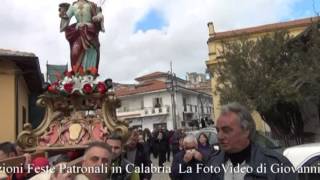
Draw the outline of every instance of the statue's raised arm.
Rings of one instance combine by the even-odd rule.
[[[60,4],[59,5],[59,17],[61,18],[60,29],[61,32],[64,31],[65,28],[69,25],[70,19],[67,15],[67,12],[70,6],[70,4],[68,3],[62,3]]]
[[[66,38],[69,42],[70,46],[71,58],[71,62],[72,68],[76,73],[80,70],[86,70],[91,68],[95,68],[98,70],[99,61],[100,53],[99,49],[100,45],[98,37],[100,31],[104,31],[104,27],[103,22],[104,18],[102,12],[101,7],[99,7],[94,3],[90,1],[86,0],[77,0],[71,4],[63,3],[59,5],[59,15],[61,19],[60,30],[65,32]],[[74,24],[69,25],[70,19],[74,16],[77,22]]]

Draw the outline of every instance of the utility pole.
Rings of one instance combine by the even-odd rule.
[[[177,129],[177,125],[176,110],[176,95],[177,85],[176,76],[174,72],[173,74],[172,65],[172,61],[170,61],[170,71],[168,73],[168,91],[170,91],[171,97],[172,116],[173,124],[173,128],[176,129]]]

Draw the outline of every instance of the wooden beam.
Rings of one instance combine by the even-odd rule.
[[[83,158],[84,157],[80,157],[78,158],[73,160],[67,163],[68,168],[69,167],[76,166],[82,166]]]
[[[26,149],[23,151],[27,152],[42,151],[50,152],[48,151],[60,151],[62,152],[74,150],[83,150],[87,148],[89,146],[85,145],[78,145],[76,146],[63,146],[43,147],[39,147]]]
[[[18,167],[24,164],[26,159],[25,156],[21,155],[22,156],[18,156],[10,158],[5,159],[0,161],[0,165],[3,167]],[[32,153],[30,154],[32,159],[36,158],[37,157],[47,157],[46,154],[47,153],[43,151],[39,151],[39,152]]]

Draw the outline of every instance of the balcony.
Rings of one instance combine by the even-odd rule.
[[[144,116],[151,116],[160,115],[164,115],[169,114],[170,110],[170,107],[168,106],[163,106],[161,107],[156,108],[152,107],[146,108],[144,110]]]
[[[144,110],[140,108],[141,109],[125,109],[121,108],[116,110],[117,117],[121,119],[124,118],[132,118],[141,117],[142,113],[143,115]]]
[[[184,106],[184,111],[182,112],[187,113],[195,113],[196,111],[196,107],[197,109],[196,105],[194,105],[188,104]]]
[[[165,115],[169,114],[170,110],[170,107],[168,106],[161,106],[163,107],[158,107],[156,108],[152,107],[148,107],[141,109],[143,108],[135,109],[122,109],[124,108],[117,109],[117,117],[121,119],[134,118],[152,116]]]

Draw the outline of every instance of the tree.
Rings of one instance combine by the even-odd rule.
[[[301,35],[295,38],[290,37],[289,33],[284,31],[275,32],[261,37],[254,41],[244,36],[239,41],[227,42],[223,42],[223,48],[221,52],[223,61],[217,65],[217,70],[219,86],[218,89],[221,95],[221,99],[222,103],[227,103],[233,101],[237,101],[246,105],[253,110],[257,110],[261,114],[263,119],[267,122],[275,133],[284,138],[287,145],[290,137],[294,137],[297,144],[302,143],[303,131],[303,122],[300,110],[300,104],[307,99],[315,99],[319,104],[320,76],[320,62],[318,56],[320,49],[320,37],[317,28],[312,26]]]

